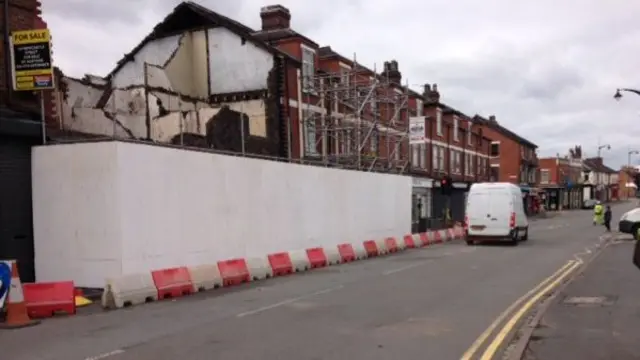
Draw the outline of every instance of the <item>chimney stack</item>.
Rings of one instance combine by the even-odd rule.
[[[489,118],[489,122],[491,122],[497,124],[496,116],[494,115],[490,115]]]
[[[260,15],[262,22],[262,30],[269,30],[286,29],[290,28],[290,24],[291,16],[289,9],[281,5],[269,5],[261,8]]]
[[[425,103],[438,103],[440,99],[440,95],[438,91],[438,87],[437,84],[429,85],[431,84],[425,84],[424,87],[423,96]]]
[[[382,76],[384,76],[388,77],[391,82],[397,84],[401,84],[402,76],[402,75],[399,70],[398,62],[396,60],[392,60],[390,61],[384,62]]]

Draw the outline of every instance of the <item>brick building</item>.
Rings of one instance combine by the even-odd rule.
[[[546,209],[551,210],[570,209],[581,208],[583,200],[583,184],[581,150],[579,146],[571,149],[569,155],[562,157],[558,156],[539,159],[539,170],[538,185],[544,192],[543,199]]]
[[[490,157],[491,177],[492,181],[509,182],[521,185],[524,188],[532,186],[536,184],[538,161],[536,151],[538,146],[503,126],[499,124],[494,115],[485,118],[476,114],[473,119],[483,130],[485,136],[492,139],[491,146]]]
[[[619,170],[618,183],[618,187],[620,190],[620,199],[636,199],[637,186],[635,183],[636,174],[638,174],[637,167],[625,166]]]
[[[39,94],[25,91],[17,92],[12,89],[13,85],[10,52],[8,46],[12,31],[47,28],[40,16],[40,2],[35,0],[3,1],[0,7],[0,23],[3,30],[3,40],[0,44],[0,54],[4,55],[0,63],[0,237],[0,258],[18,260],[19,271],[23,281],[31,281],[35,280],[32,217],[31,164],[31,146],[42,144],[42,132]],[[50,93],[45,93],[45,107],[50,108]],[[8,17],[8,23],[4,20]]]
[[[261,30],[255,32],[256,37],[302,61],[300,74],[300,88],[291,93],[291,106],[295,108],[290,115],[292,133],[293,159],[314,160],[330,166],[403,173],[407,173],[409,162],[407,130],[409,112],[408,89],[401,85],[402,77],[397,61],[386,61],[381,72],[370,69],[333,51],[330,47],[320,47],[318,43],[291,28],[291,11],[280,5],[262,7],[260,14],[262,22]]]
[[[446,176],[452,177],[454,190],[449,200],[443,197],[438,190],[433,192],[433,211],[436,218],[448,207],[451,211],[452,220],[459,221],[464,220],[464,210],[466,199],[466,195],[469,185],[474,182],[489,181],[489,155],[491,139],[484,134],[483,128],[476,123],[474,119],[455,109],[441,102],[439,90],[437,84],[426,84],[421,98],[425,106],[423,113],[426,118],[426,136],[428,144],[420,155],[426,157],[430,177],[436,180],[433,187],[438,188],[441,180]]]

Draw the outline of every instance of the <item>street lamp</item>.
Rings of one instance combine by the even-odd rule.
[[[630,92],[640,96],[640,90],[633,89],[627,88],[618,88],[613,96],[616,101],[619,101],[622,97],[623,96],[621,92],[622,91]]]
[[[629,150],[628,153],[628,166],[630,169],[631,165],[631,155],[634,154],[640,154],[640,151],[636,150]]]
[[[597,151],[598,156],[596,157],[600,158],[601,156],[601,150],[603,149],[610,150],[611,148],[612,147],[608,144],[604,144],[606,145],[602,145],[598,146],[598,153]]]

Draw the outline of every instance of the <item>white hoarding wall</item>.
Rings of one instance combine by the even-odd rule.
[[[34,220],[37,281],[75,280],[78,286],[102,287],[105,277],[177,266],[211,263],[224,259],[258,256],[276,252],[403,235],[411,230],[411,177],[331,169],[228,156],[148,145],[119,142],[93,143],[57,145],[35,148],[33,154]]]

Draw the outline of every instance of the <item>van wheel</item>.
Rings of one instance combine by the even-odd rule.
[[[511,235],[510,244],[510,245],[515,246],[519,245],[518,232],[514,230]]]
[[[465,239],[465,241],[468,246],[472,246],[476,244],[475,243],[473,240]]]
[[[527,241],[528,239],[528,226],[527,228],[526,226],[524,235],[521,240],[523,241]]]

